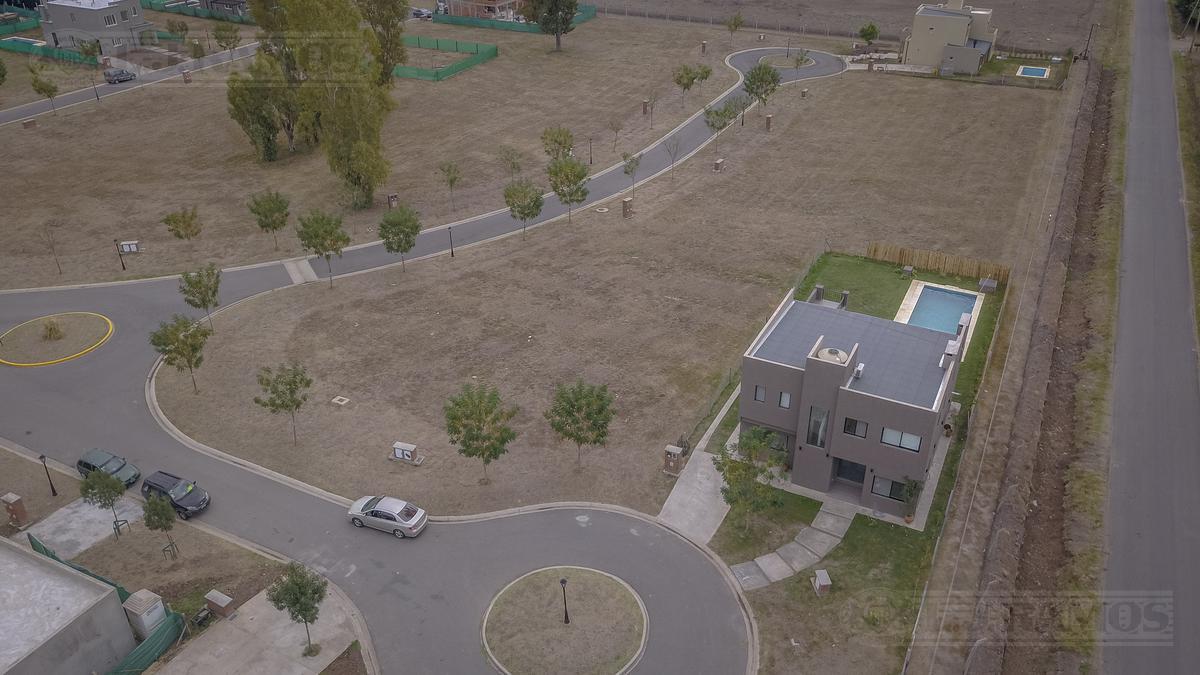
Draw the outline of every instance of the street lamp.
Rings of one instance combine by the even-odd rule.
[[[560,584],[562,589],[564,608],[564,624],[570,624],[570,620],[567,605],[567,600],[566,589],[568,581],[566,578],[560,578]]]
[[[452,232],[452,225],[447,227],[449,238],[450,251],[450,255],[453,259],[454,255],[454,248]]]
[[[117,239],[114,239],[113,242],[116,248],[122,269],[124,272],[127,269],[123,259],[123,252],[119,243]]]
[[[46,475],[51,491],[52,496],[58,496],[57,491],[53,483],[50,475],[48,469],[46,456],[43,454],[39,456],[39,460],[42,462]]]

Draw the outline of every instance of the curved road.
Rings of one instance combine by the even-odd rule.
[[[480,652],[479,625],[491,596],[509,581],[538,566],[568,564],[596,567],[622,577],[641,594],[651,618],[649,642],[636,672],[741,672],[754,661],[744,608],[730,577],[696,546],[648,519],[602,509],[556,509],[467,523],[433,523],[418,541],[398,541],[384,534],[352,529],[341,504],[191,448],[160,427],[147,406],[147,376],[157,360],[145,337],[160,322],[176,312],[195,314],[180,301],[175,277],[83,287],[0,292],[0,328],[61,310],[89,310],[110,316],[118,328],[107,344],[86,357],[47,368],[0,368],[0,438],[71,465],[83,449],[95,446],[118,450],[146,472],[168,467],[208,486],[215,496],[203,522],[319,569],[343,589],[365,615],[383,672],[491,673]],[[224,271],[221,292],[222,306],[293,284],[282,261]],[[521,229],[505,210],[454,224],[455,246],[486,241]],[[376,244],[357,247],[336,263],[335,273],[357,272],[395,263],[396,259]],[[686,157],[698,152],[712,137],[699,113],[664,137],[677,136]],[[785,82],[837,74],[843,67],[835,57],[810,51],[816,62],[804,68],[782,70]],[[625,176],[614,166],[590,180],[591,202],[608,199],[629,187]],[[423,232],[411,257],[440,254],[449,248],[446,227]],[[661,139],[644,152],[645,181],[670,167]],[[783,50],[767,48],[734,54],[726,62],[743,72],[766,54]],[[548,200],[541,223],[565,212],[556,201]],[[716,99],[718,105],[738,90],[737,85]]]

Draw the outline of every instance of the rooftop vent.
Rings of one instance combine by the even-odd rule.
[[[853,376],[856,379],[861,379],[862,375],[866,364],[861,362],[856,365]]]
[[[834,363],[845,364],[848,360],[848,355],[847,353],[835,348],[824,348],[818,352],[817,357],[822,360]]]

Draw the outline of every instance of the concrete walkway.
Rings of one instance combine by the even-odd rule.
[[[302,657],[306,642],[304,625],[290,621],[287,613],[276,610],[266,599],[266,591],[262,591],[237,609],[232,618],[219,620],[201,635],[187,644],[178,654],[156,672],[166,675],[208,675],[212,673],[270,673],[274,675],[316,675],[329,665],[357,638],[353,619],[354,607],[342,593],[330,592],[320,607],[318,621],[308,627],[313,641],[321,645],[321,652],[315,657]]]
[[[107,509],[101,509],[78,499],[62,507],[26,531],[32,534],[52,549],[61,559],[70,560],[104,539],[114,537],[112,512]],[[131,523],[141,520],[143,513],[142,505],[128,497],[123,497],[116,506],[117,515]],[[24,533],[13,536],[20,541],[27,541]]]
[[[835,500],[830,500],[824,503],[810,526],[804,527],[793,540],[771,553],[766,554],[748,562],[732,565],[731,569],[744,590],[753,590],[790,577],[816,564],[840,543],[856,514],[856,509],[851,505]]]
[[[697,445],[692,451],[688,462],[663,506],[658,519],[695,540],[707,544],[716,533],[729,510],[720,491],[723,481],[713,462],[714,456],[704,451],[711,438],[741,392],[738,385],[715,417]]]

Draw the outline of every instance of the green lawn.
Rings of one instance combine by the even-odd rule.
[[[708,545],[729,564],[737,564],[774,551],[794,538],[804,526],[810,525],[822,504],[809,498],[780,490],[782,501],[780,505],[750,516],[748,528],[744,516],[730,512]]]

